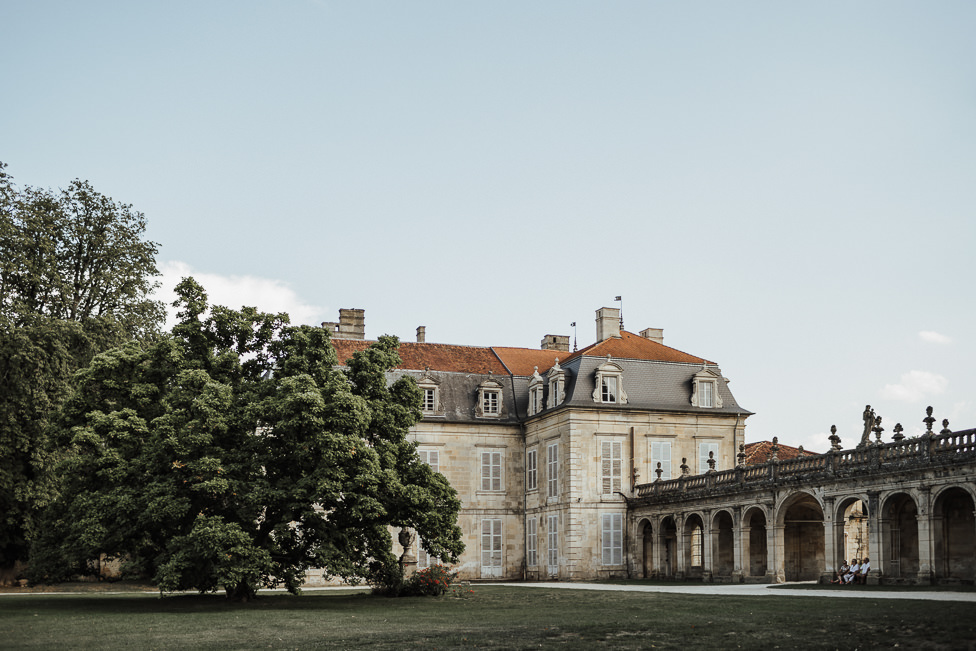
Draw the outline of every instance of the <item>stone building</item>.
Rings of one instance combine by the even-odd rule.
[[[658,478],[665,481],[689,470],[694,473],[733,468],[749,412],[737,404],[719,367],[713,362],[663,345],[663,330],[648,328],[637,334],[621,330],[619,309],[605,308],[596,311],[596,342],[577,351],[569,351],[569,336],[545,335],[539,349],[462,346],[426,342],[425,328],[418,328],[417,341],[400,344],[401,366],[390,374],[390,381],[403,374],[413,376],[423,392],[423,419],[411,431],[421,457],[446,476],[463,501],[459,523],[465,534],[466,551],[458,565],[462,578],[534,579],[551,577],[565,579],[624,577],[633,573],[629,536],[629,505],[638,484]],[[341,310],[339,323],[326,323],[341,361],[367,346],[363,310]],[[431,562],[420,542],[407,555],[416,555],[420,568]]]

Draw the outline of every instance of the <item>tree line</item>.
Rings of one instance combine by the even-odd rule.
[[[288,315],[210,305],[204,288],[188,277],[177,286],[177,325],[163,331],[164,306],[154,298],[158,244],[144,240],[146,217],[77,180],[61,191],[16,186],[0,162],[0,518],[0,566],[21,569],[31,582],[55,582],[91,572],[100,556],[122,560],[123,575],[149,579],[162,590],[224,590],[232,598],[246,600],[261,586],[282,585],[297,592],[309,568],[323,568],[330,576],[367,580],[391,588],[403,581],[389,528],[413,528],[429,553],[454,562],[464,549],[456,519],[461,503],[445,478],[421,462],[406,433],[421,417],[419,388],[406,376],[388,386],[385,373],[400,363],[397,338],[385,336],[350,360],[338,360],[326,329],[290,324]]]

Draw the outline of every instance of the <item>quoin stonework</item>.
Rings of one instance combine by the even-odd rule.
[[[579,579],[665,577],[726,581],[830,580],[844,560],[872,558],[871,582],[973,581],[976,564],[976,524],[974,518],[976,451],[973,431],[933,430],[930,412],[925,435],[906,440],[897,425],[892,442],[882,442],[879,421],[875,438],[845,451],[835,433],[826,454],[815,454],[769,442],[744,444],[745,422],[752,413],[738,404],[718,363],[665,346],[663,330],[649,327],[637,334],[622,330],[619,309],[605,307],[596,311],[596,343],[571,351],[569,336],[547,334],[538,349],[428,344],[425,326],[417,328],[417,341],[400,343],[401,366],[389,374],[391,382],[403,375],[414,377],[423,393],[423,419],[411,431],[421,458],[447,477],[463,502],[459,519],[467,549],[457,566],[463,579]],[[340,310],[340,322],[326,323],[341,361],[366,347],[364,310]],[[408,569],[436,563],[410,535],[407,549],[398,548]]]

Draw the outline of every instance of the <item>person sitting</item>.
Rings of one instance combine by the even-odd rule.
[[[836,573],[836,578],[830,582],[833,584],[843,584],[845,575],[849,572],[849,566],[845,559]]]
[[[870,563],[869,558],[865,557],[862,562],[860,566],[859,570],[855,577],[855,582],[859,584],[866,584],[867,576],[870,570]]]
[[[848,585],[853,583],[855,577],[860,570],[860,566],[857,558],[851,560],[852,561],[847,573],[844,578],[844,584]]]

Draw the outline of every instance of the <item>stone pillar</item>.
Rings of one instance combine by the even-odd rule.
[[[836,574],[836,553],[835,546],[837,538],[835,528],[835,499],[832,497],[825,497],[823,506],[824,518],[824,567],[819,582],[829,584]]]
[[[918,584],[930,584],[934,582],[934,550],[935,544],[934,535],[936,530],[933,526],[930,487],[919,487],[917,518],[919,568],[917,578]]]
[[[662,518],[658,515],[651,519],[652,532],[651,536],[652,540],[651,563],[651,573],[654,578],[660,577],[661,571],[661,522]]]
[[[737,537],[736,562],[739,563],[741,582],[746,582],[747,578],[751,576],[751,560],[752,556],[751,547],[751,526],[743,526],[740,527]]]
[[[785,554],[785,526],[767,522],[767,580],[771,583],[785,583],[785,566],[784,562]],[[775,522],[775,514],[772,521]]]
[[[883,559],[883,548],[887,524],[881,516],[879,491],[868,491],[868,549],[872,567],[867,580],[867,584],[879,584],[885,574],[890,568],[888,564],[889,559]]]
[[[399,533],[398,540],[403,550],[399,563],[404,580],[416,573],[418,563],[417,558],[413,553],[413,544],[415,537],[412,531],[407,528],[402,528]]]
[[[743,544],[742,533],[745,528],[747,536],[748,534],[748,527],[741,526],[741,507],[735,507],[733,510],[733,523],[732,527],[733,549],[733,560],[732,583],[742,583],[744,579],[743,562]]]
[[[684,514],[680,516],[674,516],[676,527],[676,540],[675,559],[676,564],[675,573],[675,578],[680,579],[684,578],[686,571],[686,566],[684,538]]]
[[[717,542],[717,532],[713,532],[710,512],[706,512],[704,517],[706,521],[703,522],[702,537],[702,582],[712,582],[714,574],[714,547]]]

